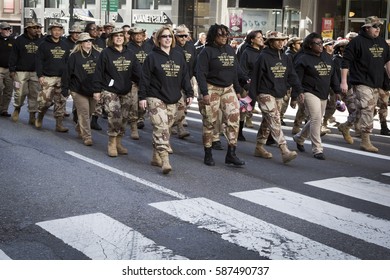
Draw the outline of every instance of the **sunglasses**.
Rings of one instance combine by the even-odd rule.
[[[12,29],[10,28],[4,28],[1,30],[5,30],[10,31]]]
[[[377,29],[382,27],[381,26],[380,24],[379,24],[375,24],[370,27]]]
[[[95,27],[93,27],[91,28],[87,29],[91,31],[98,29]]]
[[[189,36],[186,34],[181,34],[179,35],[175,35],[178,37],[182,38],[186,38]]]
[[[82,43],[87,42],[92,42],[94,40],[89,39],[88,40],[82,41]]]
[[[172,35],[160,35],[160,38],[164,38],[164,39],[168,38],[172,38]]]
[[[323,44],[323,42],[314,42],[312,43],[318,46],[322,46]]]

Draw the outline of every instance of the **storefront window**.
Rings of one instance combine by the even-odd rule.
[[[27,7],[31,8],[35,8],[40,5],[41,5],[41,0],[25,0],[24,2],[24,6]]]
[[[136,9],[159,9],[159,6],[163,6],[172,5],[172,0],[133,0],[133,8]]]

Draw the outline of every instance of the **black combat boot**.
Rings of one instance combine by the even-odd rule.
[[[101,126],[98,124],[97,119],[98,121],[98,116],[93,115],[91,119],[91,129],[98,130],[102,130]]]
[[[383,122],[381,122],[381,127],[380,134],[383,135],[390,135],[390,130],[388,129],[387,122],[385,121]]]
[[[215,166],[215,163],[212,156],[212,149],[211,147],[207,148],[205,146],[204,151],[205,151],[204,160],[204,164],[205,164],[209,166]]]
[[[237,157],[235,153],[236,147],[237,146],[230,146],[229,144],[227,152],[225,159],[225,164],[232,164],[236,166],[240,166],[245,165],[245,162],[241,160]]]
[[[244,121],[240,121],[239,124],[239,128],[238,141],[246,141],[246,139],[243,134]]]

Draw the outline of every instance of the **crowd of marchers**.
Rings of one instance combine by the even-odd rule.
[[[189,29],[184,24],[176,27],[162,26],[148,38],[144,29],[127,25],[117,28],[110,22],[101,27],[92,22],[83,27],[74,24],[65,38],[62,24],[55,22],[49,26],[47,35],[42,35],[42,25],[28,21],[22,34],[14,39],[11,26],[5,22],[0,23],[0,115],[18,123],[20,113],[27,97],[28,123],[38,129],[45,126],[45,114],[52,105],[56,131],[64,133],[68,130],[63,121],[67,115],[66,104],[69,95],[73,100],[73,119],[78,136],[86,146],[93,146],[92,130],[102,130],[98,122],[106,118],[108,139],[107,152],[110,157],[129,154],[122,142],[126,129],[130,127],[130,137],[137,141],[140,137],[138,130],[144,127],[145,119],[149,120],[153,128],[152,135],[153,151],[151,165],[160,167],[164,175],[172,171],[169,156],[173,152],[169,138],[174,133],[182,140],[190,135],[186,128],[186,111],[195,96],[202,116],[202,140],[204,148],[204,165],[215,166],[212,151],[224,149],[219,136],[224,135],[227,141],[226,164],[241,167],[246,163],[236,155],[237,143],[246,140],[243,131],[244,126],[253,127],[251,119],[256,106],[260,108],[262,119],[257,135],[254,156],[271,160],[273,154],[266,150],[266,145],[275,144],[279,147],[283,163],[288,163],[297,157],[297,152],[289,149],[282,128],[284,115],[289,105],[297,109],[292,132],[298,152],[305,152],[304,142],[309,137],[311,141],[311,151],[315,159],[326,160],[321,137],[329,132],[328,123],[336,121],[333,115],[336,110],[348,110],[348,120],[337,126],[347,143],[352,144],[354,140],[350,133],[353,128],[355,137],[361,137],[360,149],[375,153],[379,150],[370,141],[375,113],[379,114],[382,135],[390,135],[386,120],[390,86],[390,57],[389,44],[379,35],[383,24],[375,15],[367,18],[358,33],[350,32],[343,38],[323,40],[320,34],[314,32],[303,38],[286,35],[276,31],[250,30],[240,46],[229,42],[230,34],[227,26],[215,23],[194,42]],[[13,114],[7,112],[13,96]]]

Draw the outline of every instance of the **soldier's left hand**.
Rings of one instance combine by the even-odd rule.
[[[186,100],[186,105],[189,106],[192,104],[193,97],[192,99],[192,97],[188,97]]]

